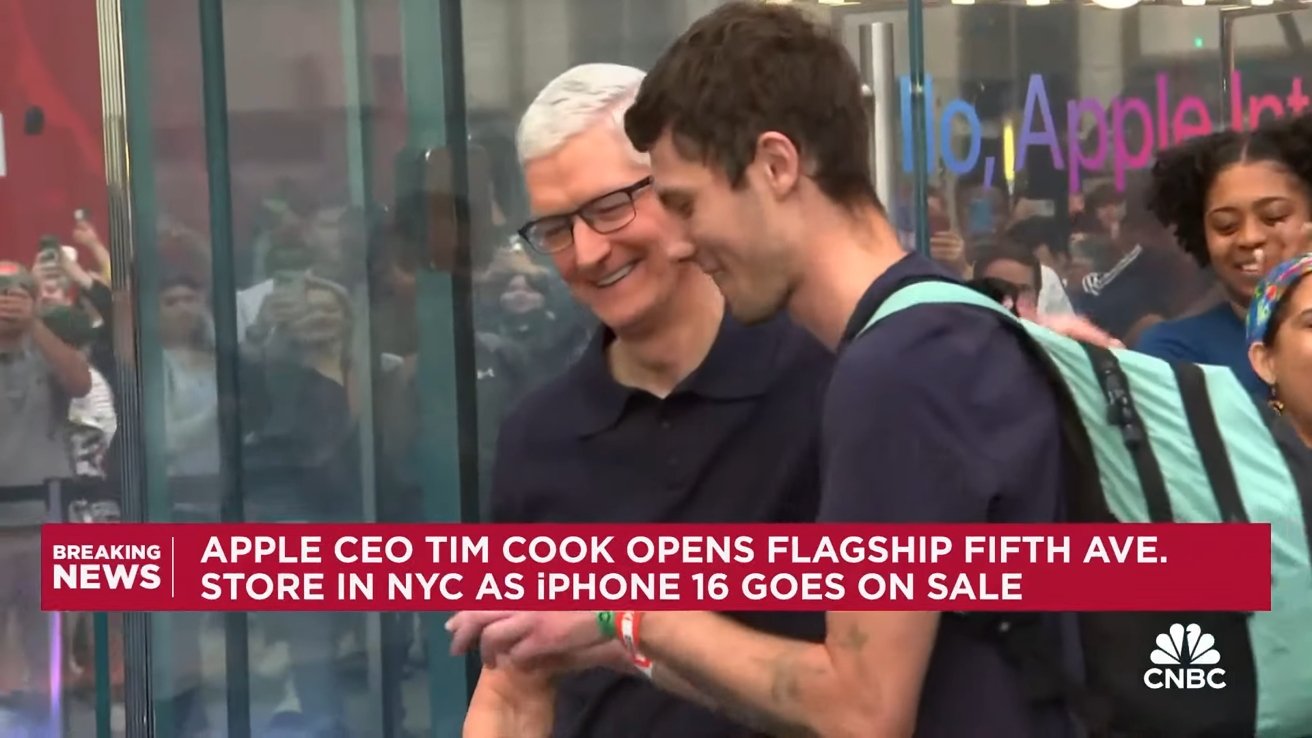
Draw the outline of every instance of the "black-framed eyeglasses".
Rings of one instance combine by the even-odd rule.
[[[582,219],[588,227],[600,235],[615,232],[632,222],[636,216],[635,198],[638,192],[652,184],[653,178],[648,176],[631,185],[605,194],[591,200],[572,212],[547,216],[529,222],[517,232],[535,251],[545,254],[552,254],[573,246],[574,218]]]

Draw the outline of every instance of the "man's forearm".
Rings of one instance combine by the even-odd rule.
[[[40,319],[33,321],[31,332],[33,343],[45,358],[58,384],[67,395],[74,398],[84,397],[91,390],[91,377],[88,362],[81,352],[65,343],[48,328]]]
[[[714,699],[705,689],[695,686],[692,682],[678,674],[670,662],[654,662],[650,679],[657,687],[664,691],[726,716],[742,724],[762,730],[769,730],[770,726],[745,711],[734,709],[733,705]],[[636,668],[621,644],[617,641],[610,641],[582,651],[572,653],[553,665],[550,670],[557,673],[602,666],[621,673],[637,676],[641,673]]]
[[[768,715],[745,705],[738,699],[713,686],[699,688],[686,678],[678,674],[669,662],[653,662],[652,680],[659,688],[724,716],[737,723],[774,736],[815,736],[815,732],[803,726],[791,725],[772,715]]]
[[[673,691],[700,694],[700,702],[712,701],[717,709],[739,722],[779,737],[825,735],[819,724],[826,710],[836,707],[827,696],[839,693],[837,679],[824,646],[780,638],[757,632],[712,613],[675,613],[653,612],[643,615],[640,646],[646,656],[654,661],[658,685],[664,680]]]

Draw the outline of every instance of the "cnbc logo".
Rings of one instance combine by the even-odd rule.
[[[1144,673],[1144,685],[1151,689],[1221,689],[1225,687],[1225,670],[1218,667],[1220,655],[1215,646],[1215,639],[1211,634],[1203,633],[1197,624],[1182,625],[1178,623],[1171,626],[1166,633],[1159,634],[1155,642],[1156,648],[1150,653],[1150,660],[1155,666]]]

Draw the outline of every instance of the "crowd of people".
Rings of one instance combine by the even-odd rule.
[[[924,307],[867,339],[860,330],[886,296],[907,280],[944,279],[969,283],[1027,318],[1076,337],[1174,360],[1225,366],[1303,442],[1312,447],[1312,117],[1199,137],[1160,153],[1154,169],[1122,192],[1107,184],[1070,197],[1059,218],[1048,203],[973,181],[928,193],[928,259],[874,194],[867,162],[868,130],[856,72],[842,47],[790,9],[733,3],[699,21],[649,73],[613,64],[582,64],[549,83],[524,114],[516,141],[533,219],[477,248],[472,278],[484,517],[499,522],[1055,521],[1065,472],[1059,412],[1032,357],[990,316],[959,306]],[[927,613],[680,615],[646,623],[655,671],[641,676],[615,647],[597,643],[592,613],[463,613],[451,622],[457,652],[479,645],[487,663],[464,727],[469,738],[649,735],[685,738],[751,735],[1070,735],[1062,705],[1027,705],[1007,663],[949,621]],[[67,237],[44,238],[29,263],[0,262],[0,486],[5,489],[0,586],[0,700],[43,705],[56,669],[69,689],[93,686],[88,622],[71,617],[54,649],[37,602],[38,526],[42,521],[109,522],[119,519],[120,380],[158,359],[162,456],[174,520],[217,520],[225,414],[207,239],[179,223],[159,225],[157,334],[132,357],[116,357],[110,247],[82,212]],[[416,286],[432,255],[403,212],[283,192],[262,201],[235,300],[237,449],[248,521],[324,521],[421,520],[419,346],[425,319]],[[348,681],[359,677],[363,622],[353,615],[281,614],[254,618],[252,679],[268,679],[284,710],[342,723]],[[199,613],[175,618],[168,735],[201,738],[211,730],[204,697],[207,635],[222,625]],[[388,618],[387,657],[414,669],[424,660],[413,618]],[[112,638],[111,690],[123,685],[121,640]]]
[[[94,678],[90,617],[66,617],[56,644],[39,606],[39,525],[50,520],[101,523],[120,519],[120,470],[125,452],[118,431],[122,406],[118,383],[142,376],[143,364],[154,363],[161,383],[143,403],[149,421],[162,423],[153,455],[166,478],[168,514],[177,521],[219,520],[224,427],[210,246],[203,235],[182,223],[162,222],[157,232],[158,302],[136,356],[115,356],[115,307],[109,248],[82,213],[68,236],[43,238],[29,262],[0,262],[0,383],[7,399],[0,425],[0,483],[5,524],[0,530],[5,573],[0,579],[0,709],[47,720],[52,692],[90,696]],[[239,392],[233,419],[239,434],[240,476],[248,521],[362,521],[370,507],[379,520],[409,521],[421,519],[418,368],[421,310],[416,303],[416,272],[423,256],[393,213],[279,193],[260,204],[261,215],[243,253],[250,257],[234,297]],[[554,366],[565,366],[587,341],[588,325],[566,306],[547,269],[507,236],[484,248],[473,282],[478,303],[475,359],[485,438],[466,441],[490,453],[499,416]],[[307,614],[252,618],[253,678],[274,697],[266,708],[344,723],[348,692],[364,689],[363,619]],[[222,689],[222,620],[184,612],[172,617],[170,653],[175,677],[159,697],[175,720],[169,735],[206,736],[214,728],[207,694]],[[412,675],[426,660],[414,618],[394,618],[386,630],[400,680]],[[121,696],[124,676],[118,617],[111,622],[111,685],[102,685]]]

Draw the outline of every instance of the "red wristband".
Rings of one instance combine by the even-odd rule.
[[[623,645],[634,665],[647,676],[651,677],[652,667],[652,662],[640,653],[639,647],[640,629],[642,613],[633,611],[622,611],[617,614],[617,636]]]

